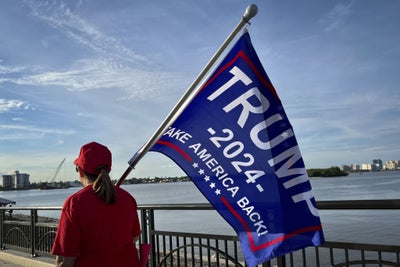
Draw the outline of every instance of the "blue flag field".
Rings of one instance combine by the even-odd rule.
[[[251,43],[249,34],[245,32],[198,93],[194,99],[151,149],[164,154],[169,157],[181,167],[213,206],[234,229],[239,238],[246,263],[251,267],[271,259],[308,246],[323,244],[324,240],[321,223],[312,190],[294,132],[274,87],[271,83]]]

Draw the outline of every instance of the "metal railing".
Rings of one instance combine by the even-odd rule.
[[[190,232],[170,231],[158,228],[159,212],[172,211],[177,212],[214,210],[210,204],[167,204],[163,205],[139,205],[142,232],[139,242],[152,244],[148,266],[232,266],[246,266],[237,236],[229,235]],[[262,266],[269,267],[276,266],[280,267],[311,266],[332,266],[336,267],[347,266],[400,266],[400,246],[394,245],[368,244],[326,241],[322,246],[306,248],[262,264]],[[0,212],[0,248],[18,250],[30,253],[31,257],[44,256],[49,256],[57,228],[57,221],[43,221],[41,216],[37,216],[39,212],[55,210],[60,211],[62,207],[1,207]],[[317,203],[319,210],[400,210],[400,199],[398,200],[368,200],[346,201],[321,201]],[[22,211],[26,212],[25,216],[16,216],[15,214]]]

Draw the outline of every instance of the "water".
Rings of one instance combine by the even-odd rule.
[[[400,245],[400,233],[398,229],[400,225],[400,210],[341,210],[321,210],[320,214],[326,239],[332,241],[360,242],[393,245]],[[346,177],[322,178],[311,178],[314,194],[317,200],[353,200],[376,199],[400,199],[400,172],[381,172],[377,173],[351,174]],[[216,211],[158,211],[156,215],[156,228],[173,231],[186,231],[219,234],[235,235],[234,231],[220,216]],[[192,182],[186,183],[151,184],[133,185],[124,185],[123,188],[130,192],[136,199],[139,204],[208,203]],[[65,199],[81,188],[68,188],[70,189],[13,191],[0,192],[0,197],[16,201],[18,206],[51,207],[61,207]],[[38,215],[59,218],[60,211],[40,211]]]

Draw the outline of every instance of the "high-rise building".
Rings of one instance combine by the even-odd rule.
[[[15,171],[15,188],[25,188],[29,187],[30,184],[29,179],[29,174],[23,173],[19,173],[19,171]]]
[[[376,170],[382,170],[383,168],[383,163],[381,159],[373,159],[372,162],[373,167],[374,165],[373,169]]]
[[[13,175],[2,175],[2,184],[4,189],[10,189],[14,188],[14,182]]]
[[[30,175],[25,173],[21,173],[18,171],[14,171],[14,173],[12,174],[4,175],[2,176],[3,180],[3,188],[6,189],[17,188],[15,189],[22,188],[28,188],[30,184],[29,177]]]

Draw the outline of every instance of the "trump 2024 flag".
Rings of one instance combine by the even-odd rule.
[[[260,62],[251,42],[249,34],[245,32],[188,106],[151,149],[167,155],[181,167],[213,206],[234,229],[239,238],[246,263],[251,267],[271,259],[308,246],[322,244],[324,240],[321,223],[310,183],[294,133],[276,92]]]

